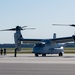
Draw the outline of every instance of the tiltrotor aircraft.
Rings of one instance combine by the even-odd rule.
[[[15,48],[18,52],[19,51],[21,50],[21,42],[26,43],[35,43],[34,47],[33,48],[33,52],[37,58],[41,53],[43,55],[41,56],[46,56],[46,54],[58,54],[59,56],[63,56],[64,50],[63,46],[59,43],[61,43],[74,41],[75,39],[75,35],[69,36],[71,37],[66,37],[56,38],[56,34],[54,32],[53,37],[52,39],[33,39],[27,38],[29,39],[23,38],[23,37],[21,33],[21,30],[26,30],[26,27],[28,26],[19,27],[21,26],[16,26],[16,28],[8,29],[0,30],[3,31],[16,31],[14,34]],[[31,29],[36,29],[34,28],[28,28]]]

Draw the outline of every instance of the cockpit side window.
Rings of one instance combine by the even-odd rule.
[[[39,43],[37,44],[35,45],[39,47],[44,47],[45,45],[46,44]]]

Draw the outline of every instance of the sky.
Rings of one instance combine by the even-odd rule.
[[[53,37],[53,33],[56,33],[57,35],[57,37],[66,37],[74,35],[75,31],[75,28],[67,26],[68,27],[64,26],[54,26],[51,24],[75,24],[75,0],[0,0],[0,30],[4,29],[13,28],[17,26],[17,25],[22,26],[28,26],[29,28],[33,27],[31,28],[37,28],[34,30],[30,30],[22,31],[22,34],[24,38],[39,38],[44,39],[51,38]],[[0,35],[0,44],[9,43],[14,43],[14,33],[13,31],[7,32],[9,31],[5,32],[2,32],[1,30]]]

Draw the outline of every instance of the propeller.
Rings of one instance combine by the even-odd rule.
[[[22,26],[24,27],[20,27],[23,28],[28,27],[26,26]]]
[[[62,26],[70,26],[75,27],[75,24],[53,24],[51,25]]]
[[[27,30],[36,29],[34,28],[25,28],[28,26],[22,26],[24,27],[18,26],[16,26],[16,28],[7,29],[1,30],[0,31],[14,31],[23,30]]]
[[[22,30],[33,30],[37,28],[35,28],[25,28]]]

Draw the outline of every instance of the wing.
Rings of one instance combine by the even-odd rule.
[[[23,43],[38,43],[43,41],[45,39],[26,39],[22,38],[18,40],[23,41]]]
[[[67,42],[71,42],[75,40],[75,36],[74,35],[70,37],[64,37],[60,38],[50,39],[51,42],[62,43]],[[48,39],[47,41],[49,41]]]
[[[23,43],[33,43],[46,42],[51,42],[62,43],[67,42],[71,42],[75,40],[75,36],[73,35],[74,36],[66,37],[59,38],[51,39],[26,39],[22,38],[18,40],[23,41]]]

